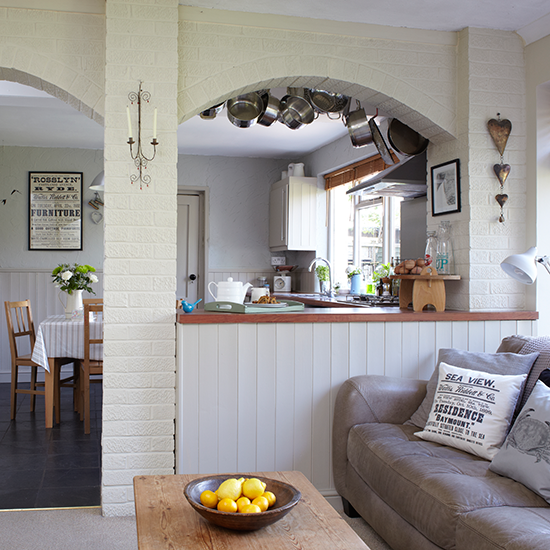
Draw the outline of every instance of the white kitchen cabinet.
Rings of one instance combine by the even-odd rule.
[[[316,250],[316,239],[317,197],[318,191],[316,178],[306,177],[289,177],[273,184],[270,193],[269,246],[272,251],[293,250]]]

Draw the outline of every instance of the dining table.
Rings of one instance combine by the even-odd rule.
[[[45,369],[45,428],[52,428],[54,419],[54,397],[55,381],[58,377],[56,371],[59,367],[54,359],[61,358],[72,358],[76,362],[84,359],[84,317],[67,318],[63,315],[50,315],[41,322],[36,333],[36,339],[32,354],[32,360]],[[103,317],[92,314],[90,318],[90,338],[101,338],[103,330]],[[90,358],[94,360],[101,360],[103,356],[103,344],[91,346]]]

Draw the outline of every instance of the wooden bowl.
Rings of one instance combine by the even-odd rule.
[[[223,475],[215,475],[197,479],[187,484],[184,490],[185,497],[194,509],[203,517],[210,522],[221,527],[236,530],[251,531],[260,529],[276,522],[286,515],[301,499],[301,492],[291,485],[277,480],[254,476],[267,484],[266,490],[274,493],[276,497],[276,504],[264,512],[248,514],[242,513],[221,512],[216,509],[208,508],[201,504],[200,499],[201,493],[206,490],[216,491],[223,481],[233,477],[238,478],[243,476],[239,474],[225,474]]]

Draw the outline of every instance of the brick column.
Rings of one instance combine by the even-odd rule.
[[[102,500],[104,516],[132,515],[134,511],[132,481],[136,474],[172,474],[174,470],[175,362],[175,329],[177,174],[177,68],[178,0],[106,0],[105,141],[105,250],[104,273],[105,324]],[[150,156],[153,125],[153,108],[158,107],[158,155],[146,170],[152,181],[148,187],[130,183],[130,176],[137,172],[129,153],[126,108],[129,104],[128,92],[138,92],[139,80],[151,95],[150,103],[142,107],[142,135],[145,153]],[[131,107],[134,140],[137,135],[137,118],[135,105]]]

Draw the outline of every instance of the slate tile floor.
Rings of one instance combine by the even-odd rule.
[[[30,395],[18,394],[16,421],[10,421],[10,384],[1,383],[0,388],[0,510],[92,506],[100,506],[101,436],[102,384],[91,384],[91,433],[86,435],[78,414],[73,412],[71,388],[64,388],[61,392],[61,423],[46,431],[44,425],[44,398],[37,395],[35,413],[30,412]]]

